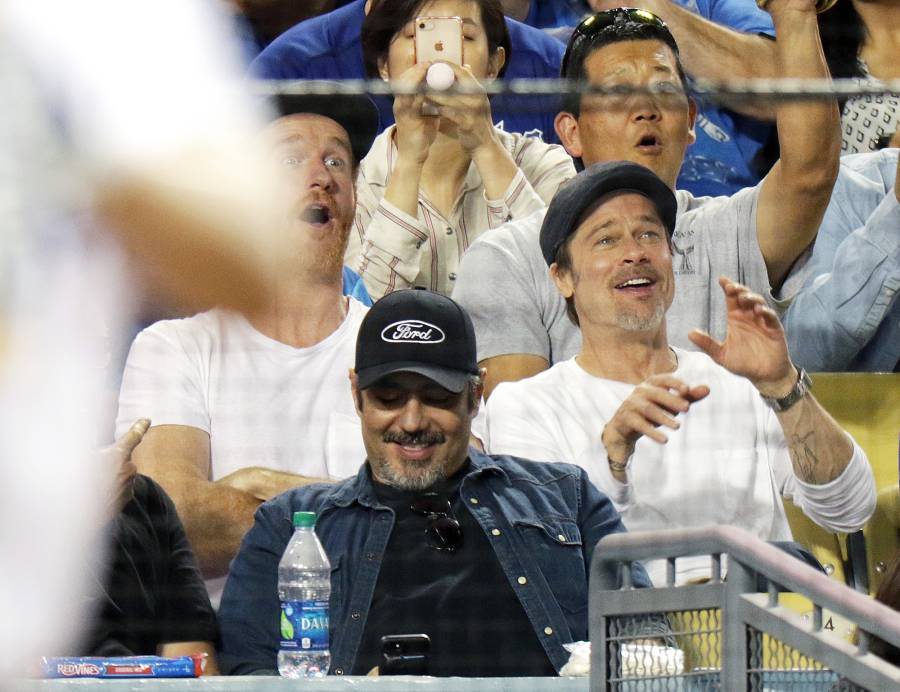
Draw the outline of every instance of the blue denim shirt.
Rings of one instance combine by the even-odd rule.
[[[394,524],[394,512],[378,502],[365,464],[357,475],[333,485],[319,484],[293,489],[260,506],[230,570],[219,612],[221,635],[221,666],[229,674],[276,673],[280,607],[277,594],[277,565],[292,534],[291,518],[294,511],[317,512],[316,532],[331,562],[330,632],[331,674],[343,675],[353,669],[382,560]],[[470,449],[470,469],[459,487],[466,506],[489,538],[501,565],[552,664],[559,670],[568,658],[562,643],[587,639],[588,574],[594,547],[602,536],[626,530],[610,500],[588,481],[585,471],[575,465],[527,461],[507,456],[489,456]],[[643,568],[635,564],[633,578],[638,586],[650,585]]]
[[[898,149],[842,156],[838,178],[811,254],[806,264],[796,269],[783,288],[783,297],[792,301],[783,319],[791,355],[796,363],[811,371],[892,371],[900,359],[900,206],[894,192]]]

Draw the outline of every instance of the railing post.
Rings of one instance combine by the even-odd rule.
[[[742,594],[756,591],[756,572],[729,556],[727,575],[725,584],[722,614],[722,652],[721,689],[737,692],[741,690],[748,690],[748,666],[751,642],[745,624],[739,614],[740,598]]]

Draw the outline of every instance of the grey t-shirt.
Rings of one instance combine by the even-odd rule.
[[[545,211],[541,210],[482,235],[463,256],[452,297],[467,310],[473,321],[477,337],[479,361],[500,355],[523,354],[542,356],[551,364],[570,358],[577,354],[581,344],[581,331],[568,319],[564,300],[553,283],[539,247],[539,234]],[[696,350],[687,337],[692,328],[703,328],[719,340],[725,337],[726,313],[724,294],[717,281],[720,275],[728,276],[770,299],[770,289],[766,267],[757,240],[756,211],[760,185],[726,197],[695,197],[685,190],[676,190],[678,209],[674,239],[673,267],[676,288],[674,301],[667,314],[668,339],[674,346]]]

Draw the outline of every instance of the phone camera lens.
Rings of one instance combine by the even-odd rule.
[[[420,22],[419,24],[419,28],[421,29],[425,29],[425,22]]]

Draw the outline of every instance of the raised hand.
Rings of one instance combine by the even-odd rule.
[[[112,516],[118,514],[133,497],[133,482],[137,469],[131,457],[134,450],[140,443],[150,426],[150,419],[138,419],[132,427],[113,444],[103,448],[99,452],[101,458],[111,466],[115,477],[110,509]]]
[[[681,426],[675,416],[688,410],[691,404],[706,397],[710,390],[706,385],[691,386],[670,374],[660,374],[652,376],[637,386],[621,405],[604,428],[601,439],[606,449],[609,460],[617,464],[623,464],[632,456],[637,441],[644,435],[661,444],[665,444],[669,438],[658,428],[665,427],[676,430]]]
[[[719,277],[719,283],[726,295],[727,319],[727,330],[725,340],[720,343],[705,332],[695,328],[688,336],[690,340],[719,364],[734,374],[748,378],[763,395],[776,398],[784,396],[791,390],[798,377],[797,372],[790,359],[783,328],[775,312],[767,306],[763,297],[748,288],[725,277]]]
[[[427,159],[429,150],[437,135],[440,118],[422,113],[431,100],[423,94],[395,95],[393,110],[396,123],[395,141],[399,156],[421,165]],[[393,83],[396,89],[410,90],[423,85],[430,62],[414,64],[414,65],[402,73]]]
[[[470,94],[449,94],[438,92],[428,95],[428,103],[434,105],[440,117],[453,123],[456,129],[458,141],[463,148],[472,155],[479,148],[493,143],[495,137],[489,100],[482,86],[468,67],[446,63],[453,69],[457,86],[477,92]]]

